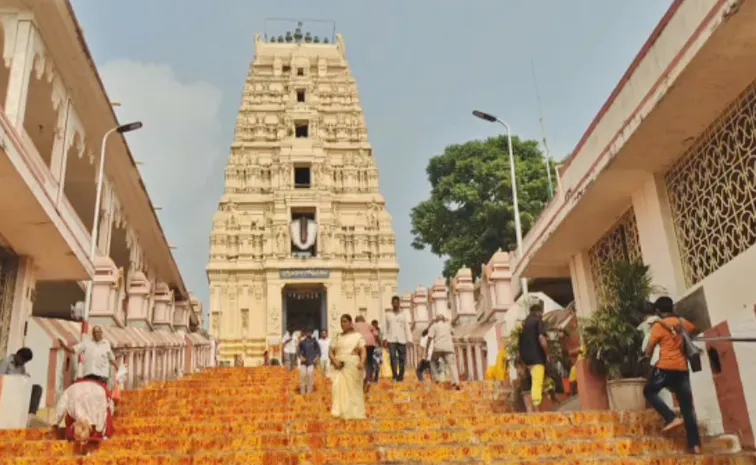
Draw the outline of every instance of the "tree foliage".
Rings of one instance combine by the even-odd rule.
[[[481,268],[499,248],[506,250],[516,250],[516,239],[507,138],[503,136],[482,141],[478,140],[446,147],[443,154],[434,157],[430,160],[426,170],[431,187],[431,197],[417,205],[411,211],[413,247],[420,250],[429,248],[434,254],[445,258],[444,276],[451,277],[463,266],[470,267],[475,277],[480,274]],[[522,141],[513,136],[513,151],[515,158],[519,203],[523,234],[529,230],[549,199],[548,181],[544,157],[535,140]]]

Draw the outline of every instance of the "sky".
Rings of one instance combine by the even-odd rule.
[[[331,20],[345,39],[347,56],[358,86],[379,171],[381,188],[394,224],[400,273],[399,288],[404,293],[430,284],[441,275],[442,259],[412,248],[410,209],[430,195],[425,169],[430,158],[443,152],[445,146],[497,135],[500,128],[471,117],[472,109],[493,113],[509,123],[513,132],[523,138],[540,139],[539,111],[533,75],[535,67],[549,149],[557,161],[570,153],[670,4],[672,0],[550,0],[386,0],[380,1],[308,0],[71,0],[111,100],[122,103],[117,111],[121,121],[142,120],[145,128],[127,136],[154,204],[163,208],[158,213],[188,287],[208,305],[206,270],[212,218],[224,188],[224,173],[243,87],[254,52],[255,32],[284,33],[290,23],[269,21],[274,18]],[[331,31],[328,25],[312,29],[321,34]]]

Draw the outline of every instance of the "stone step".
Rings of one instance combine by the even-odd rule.
[[[413,431],[475,434],[483,441],[499,437],[515,440],[553,440],[591,438],[636,437],[646,435],[659,435],[662,424],[658,421],[620,423],[616,422],[579,424],[555,423],[545,426],[501,422],[497,417],[461,421],[456,419],[421,419],[405,418],[381,420],[371,419],[358,422],[346,422],[329,418],[317,422],[297,419],[286,421],[263,421],[253,418],[231,419],[223,421],[213,418],[208,421],[190,421],[186,418],[171,417],[170,420],[149,423],[139,418],[116,420],[117,437],[158,436],[226,436],[275,433],[302,434],[354,434],[367,435],[381,433],[414,432]],[[52,433],[49,429],[31,430],[0,430],[0,444],[5,441],[15,441],[52,439]]]
[[[60,457],[45,461],[44,464],[65,465],[237,465],[330,465],[327,461],[302,461],[296,454],[262,454],[255,454],[219,454],[192,456],[170,454],[156,455],[133,455],[129,457],[110,458],[93,455],[86,457]],[[673,455],[669,456],[643,457],[620,457],[614,456],[604,457],[598,456],[577,461],[570,458],[505,460],[472,460],[431,462],[431,461],[402,462],[402,465],[423,465],[427,464],[440,465],[756,465],[756,457],[749,455],[718,455],[692,456]],[[34,459],[22,458],[0,458],[0,465],[29,465],[40,463]],[[367,462],[362,465],[378,464],[382,463],[396,465],[397,462],[381,461],[383,462]],[[316,456],[317,460],[323,456]]]
[[[577,412],[569,415],[553,413],[523,414],[513,413],[496,414],[491,412],[485,415],[467,415],[463,407],[452,415],[438,418],[417,415],[413,417],[399,415],[392,418],[384,418],[384,423],[398,428],[409,429],[416,427],[422,429],[436,424],[440,425],[464,427],[495,427],[501,425],[520,425],[532,427],[551,427],[559,425],[570,425],[574,426],[611,423],[616,424],[659,424],[660,420],[656,413],[652,411],[615,413],[616,412]],[[294,414],[288,411],[272,411],[264,413],[244,414],[233,414],[211,417],[213,422],[231,424],[270,422],[294,422],[298,424],[307,424],[313,427],[319,425],[323,427],[341,424],[340,420],[332,419],[327,408],[314,408],[309,415]],[[177,410],[170,415],[156,415],[136,417],[118,413],[116,417],[116,425],[180,425],[186,423],[201,423],[202,420]],[[349,423],[354,431],[370,429],[377,419],[372,416],[366,421]]]
[[[293,384],[285,390],[280,389],[263,392],[250,388],[228,388],[212,390],[205,392],[198,391],[176,392],[167,391],[162,393],[158,392],[143,393],[139,396],[122,396],[121,403],[125,405],[130,405],[135,403],[146,404],[161,402],[186,402],[188,394],[202,403],[226,401],[229,397],[251,401],[269,401],[273,395],[277,401],[284,397],[293,401],[308,402],[315,398],[330,398],[330,386],[324,385],[316,385],[315,392],[308,396],[301,396],[298,384]],[[368,401],[404,402],[409,401],[453,401],[498,397],[509,394],[509,391],[501,391],[489,392],[464,390],[460,391],[436,389],[432,390],[402,391],[378,391],[372,388],[367,397]]]
[[[421,447],[450,446],[466,447],[481,446],[500,452],[507,447],[531,448],[535,446],[549,452],[560,444],[562,449],[569,446],[579,450],[590,448],[592,443],[600,443],[602,448],[606,448],[608,443],[612,443],[611,449],[623,455],[638,455],[644,453],[667,453],[686,450],[684,436],[645,438],[628,436],[577,436],[566,430],[549,438],[513,431],[509,434],[496,435],[485,432],[478,434],[466,430],[446,431],[421,431],[387,432],[355,435],[347,432],[303,434],[250,432],[244,433],[206,435],[197,433],[188,436],[171,436],[167,430],[162,434],[136,435],[120,433],[100,446],[100,453],[107,455],[121,455],[130,451],[142,454],[156,454],[167,449],[182,454],[221,452],[263,451],[285,449],[290,452],[326,449],[360,450],[381,448],[388,450]],[[54,455],[71,455],[74,451],[73,445],[65,441],[49,439],[32,441],[10,441],[0,443],[0,457],[20,457]],[[704,447],[711,453],[733,453],[739,451],[737,439],[730,436],[722,436],[714,438],[704,438]]]
[[[162,407],[130,409],[119,412],[119,416],[123,418],[138,416],[143,417],[169,415],[179,412],[185,415],[202,416],[212,416],[264,414],[271,411],[272,406],[264,404],[231,404],[217,407],[187,406],[183,408],[169,407]],[[465,406],[464,412],[460,410],[458,405],[438,406],[424,406],[416,404],[397,405],[393,404],[381,405],[370,405],[366,406],[369,417],[394,417],[402,415],[410,415],[433,416],[442,415],[463,416],[473,416],[493,414],[491,406],[484,404],[472,404]],[[329,414],[327,410],[323,408],[324,403],[314,403],[310,405],[304,405],[292,406],[287,409],[287,413],[295,416],[316,417],[321,413]]]
[[[676,441],[663,438],[627,438],[566,440],[558,442],[499,440],[483,445],[472,435],[436,436],[434,441],[432,435],[420,432],[415,434],[378,436],[328,435],[291,436],[287,435],[252,435],[247,437],[137,438],[113,438],[102,443],[96,453],[106,457],[124,457],[160,454],[167,450],[179,455],[209,455],[218,453],[251,455],[277,453],[296,454],[300,461],[319,461],[318,456],[327,455],[326,464],[344,463],[421,462],[430,459],[430,463],[446,460],[519,460],[531,457],[583,459],[599,455],[628,457],[685,454],[687,449],[682,438]],[[48,440],[1,444],[0,457],[21,457],[38,458],[68,456],[75,454],[75,445],[69,442]],[[732,439],[705,439],[703,446],[709,454],[733,453]],[[402,442],[392,443],[391,439],[398,439]]]

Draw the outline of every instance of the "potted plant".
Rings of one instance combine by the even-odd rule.
[[[652,284],[648,266],[639,261],[617,261],[612,264],[607,276],[605,302],[595,313],[580,323],[585,351],[585,356],[591,370],[606,379],[610,410],[645,410],[646,402],[642,392],[650,369],[649,359],[641,352],[643,336],[636,326],[643,320],[643,311],[654,288]]]

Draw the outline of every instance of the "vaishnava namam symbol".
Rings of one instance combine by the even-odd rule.
[[[305,217],[301,217],[291,222],[290,227],[292,242],[298,249],[303,251],[311,248],[314,244],[317,237],[318,225],[316,221]]]

